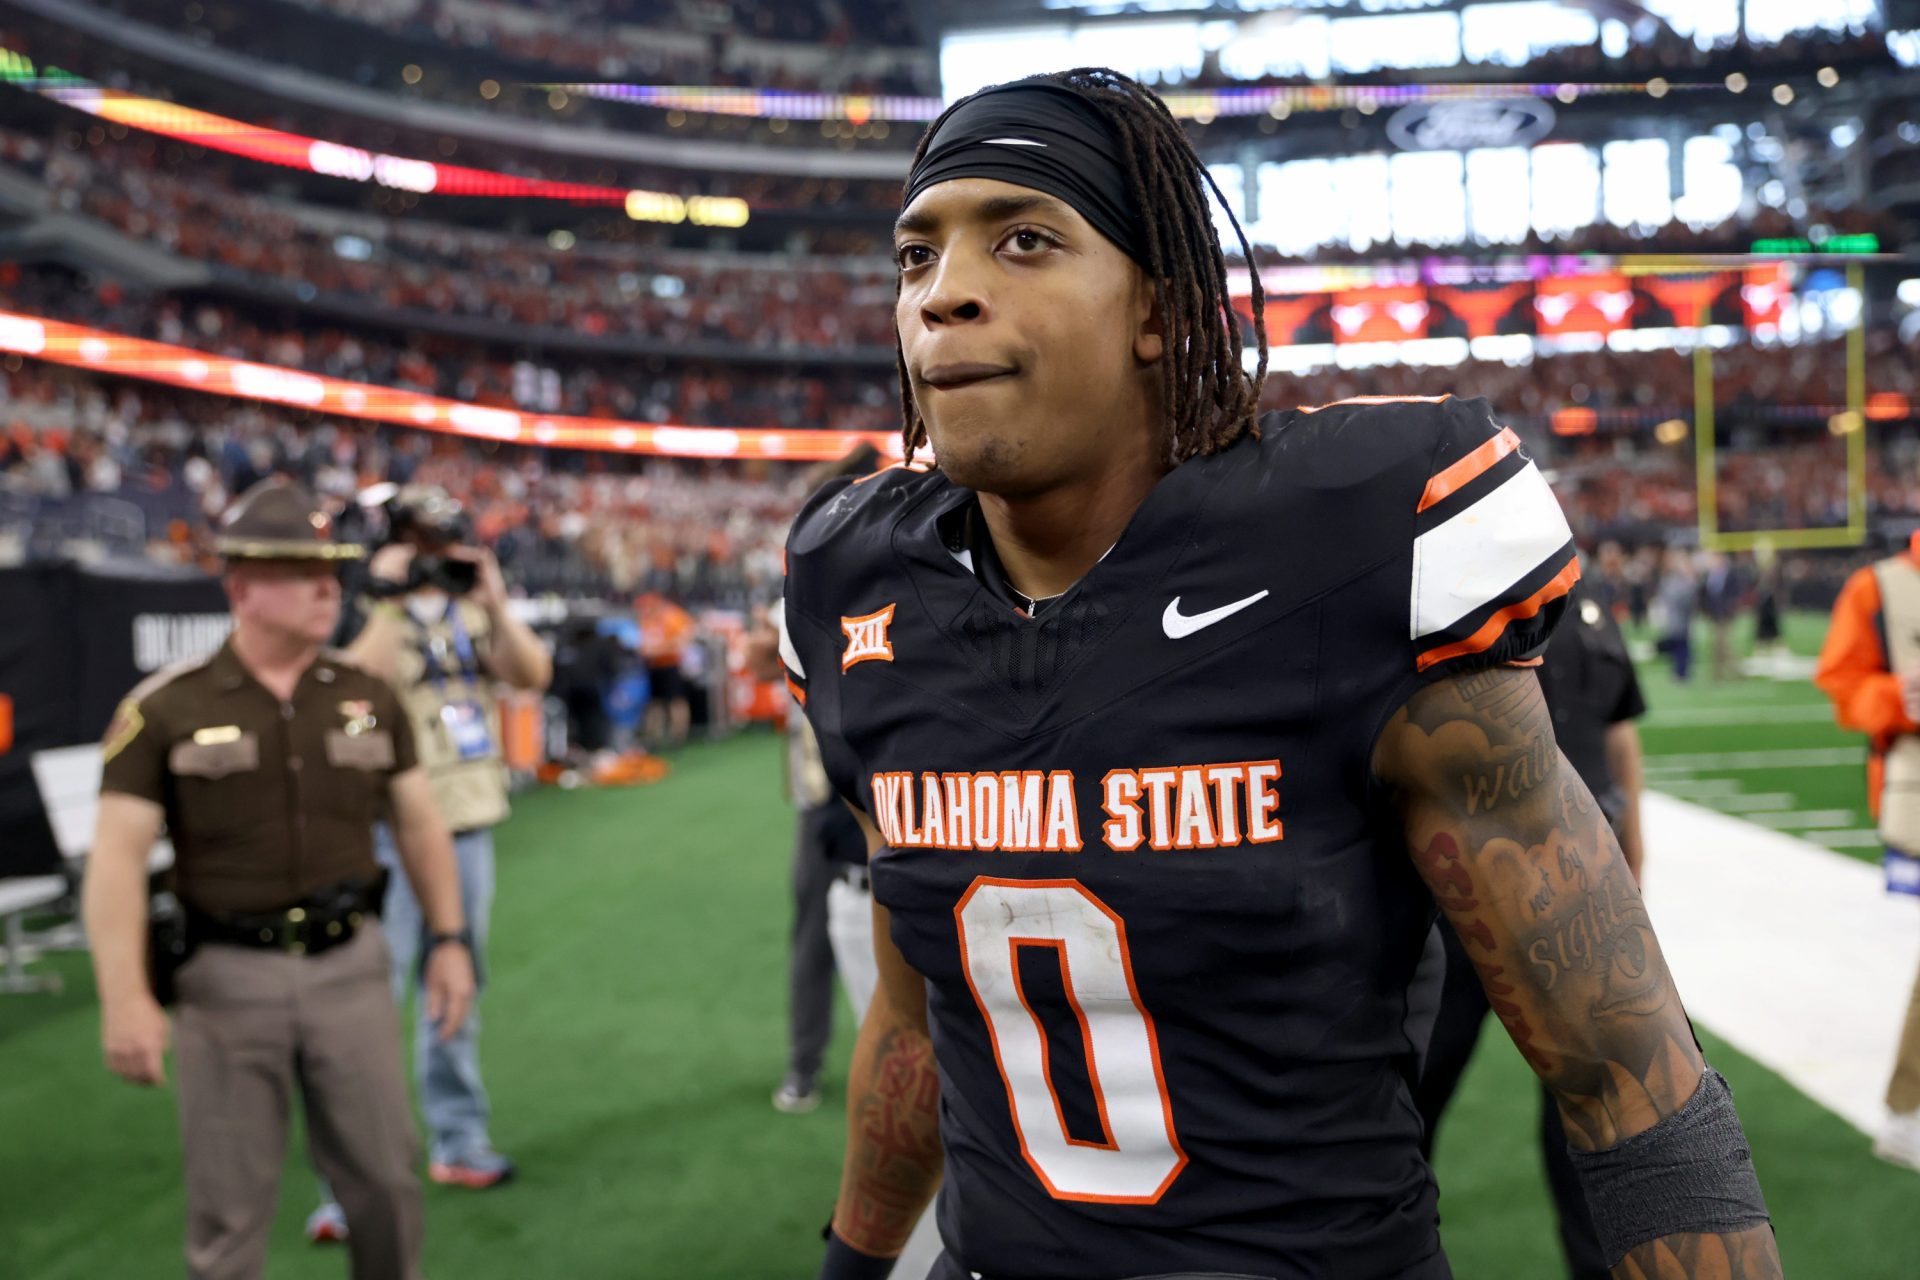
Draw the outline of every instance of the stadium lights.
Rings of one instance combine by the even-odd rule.
[[[1678,445],[1687,439],[1691,430],[1689,424],[1684,420],[1676,418],[1662,422],[1653,429],[1657,442],[1666,446]]]
[[[0,352],[233,398],[294,406],[309,411],[512,444],[691,458],[751,458],[798,461],[837,460],[861,444],[870,444],[894,460],[903,454],[898,433],[759,428],[702,427],[541,414],[450,400],[399,388],[354,382],[295,369],[241,360],[30,315],[0,312]]]
[[[636,190],[629,193],[623,205],[627,216],[634,221],[673,224],[690,222],[698,226],[735,228],[745,225],[751,215],[746,201],[735,197],[681,196],[665,193]]]
[[[538,179],[374,152],[252,124],[149,97],[109,88],[51,66],[41,75],[27,56],[0,48],[0,81],[109,122],[251,160],[412,193],[557,200],[582,205],[624,207],[635,220],[733,228],[747,224],[750,207],[738,197],[681,196],[668,193]],[[653,216],[634,215],[636,204]]]
[[[1645,83],[1523,83],[1302,85],[1236,89],[1170,90],[1160,96],[1174,117],[1199,121],[1265,115],[1284,120],[1294,112],[1321,112],[1354,109],[1369,113],[1419,102],[1495,102],[1520,98],[1555,99],[1568,104],[1585,97],[1646,95],[1658,98],[1677,91],[1719,89],[1714,83],[1672,83],[1663,78]],[[948,104],[941,98],[892,95],[850,95],[703,86],[648,85],[612,82],[539,83],[524,86],[553,94],[582,96],[672,111],[753,118],[768,120],[844,121],[858,126],[878,121],[925,123],[937,117]]]
[[[1748,78],[1742,73],[1736,71],[1728,75],[1725,82],[1727,89],[1736,94],[1743,93],[1749,85]]]

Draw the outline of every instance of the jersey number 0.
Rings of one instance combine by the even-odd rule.
[[[1152,1018],[1138,999],[1123,920],[1081,884],[1071,879],[1028,881],[978,877],[954,907],[963,963],[969,986],[987,1024],[1025,1160],[1055,1199],[1116,1204],[1154,1204],[1163,1196],[1187,1162],[1177,1137]],[[1047,1033],[1020,987],[1019,949],[1044,946],[1057,954],[1063,989],[1079,1023],[1087,1054],[1086,1066],[1105,1140],[1097,1143],[1070,1136],[1049,1069]]]

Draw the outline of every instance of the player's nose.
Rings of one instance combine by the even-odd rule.
[[[933,276],[919,302],[922,321],[929,327],[939,327],[959,323],[977,322],[986,318],[989,312],[987,295],[983,280],[984,266],[970,261],[970,255],[954,252],[942,256],[933,269]]]

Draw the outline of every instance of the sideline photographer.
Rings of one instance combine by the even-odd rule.
[[[366,624],[347,650],[356,662],[395,686],[409,719],[440,810],[453,832],[462,900],[476,965],[484,983],[488,929],[495,880],[494,827],[509,815],[507,775],[499,739],[496,681],[520,690],[543,691],[552,679],[551,657],[531,629],[508,613],[505,581],[493,553],[476,544],[463,506],[435,487],[406,487],[385,501],[390,539],[372,555],[362,593]],[[481,1189],[497,1186],[513,1176],[513,1164],[493,1148],[489,1128],[490,1111],[478,1057],[478,1000],[461,1033],[441,1041],[420,1024],[415,1064],[430,1143],[429,1175],[435,1183]],[[415,982],[422,927],[419,907],[403,881],[395,877],[387,896],[384,923],[393,955],[396,996]],[[308,1235],[317,1240],[341,1238],[340,1225],[328,1204],[310,1218]],[[376,830],[376,846],[383,863],[394,857],[391,835],[384,827]]]

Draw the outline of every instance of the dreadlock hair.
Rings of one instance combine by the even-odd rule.
[[[1145,223],[1147,262],[1166,327],[1166,352],[1160,362],[1167,419],[1166,455],[1173,464],[1217,452],[1246,434],[1258,435],[1258,405],[1268,366],[1263,288],[1245,234],[1175,118],[1157,95],[1135,80],[1106,68],[1080,68],[1045,76],[1048,81],[1075,92],[1097,108],[1118,135],[1133,199]],[[1230,307],[1222,248],[1199,179],[1203,179],[1227,211],[1252,279],[1252,312],[1258,344],[1257,370],[1249,376],[1244,366],[1241,328]],[[928,443],[926,427],[915,406],[903,349],[896,347],[906,457]],[[960,103],[945,110],[921,137],[912,161],[918,166],[939,129]]]

